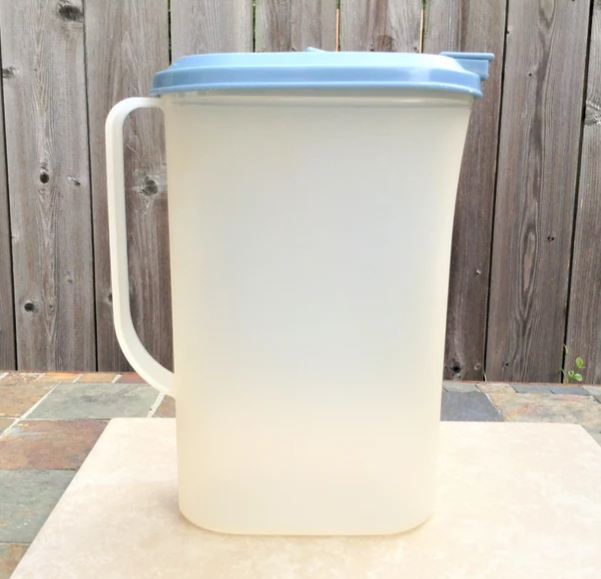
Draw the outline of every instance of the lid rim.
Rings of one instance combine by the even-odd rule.
[[[159,96],[166,93],[212,90],[251,90],[359,88],[394,88],[403,89],[414,88],[437,91],[463,92],[478,98],[482,97],[481,82],[487,76],[488,62],[493,58],[491,54],[456,53],[441,55],[405,53],[351,52],[331,52],[310,49],[304,52],[258,53],[230,53],[191,55],[178,59],[167,69],[156,74],[150,94]]]
[[[218,91],[234,89],[241,89],[255,91],[263,89],[270,90],[286,89],[307,90],[313,90],[317,88],[332,89],[354,89],[358,88],[371,89],[389,88],[404,89],[417,89],[434,92],[459,92],[479,98],[483,96],[480,90],[463,86],[439,82],[371,82],[367,85],[363,82],[315,83],[290,83],[259,83],[255,84],[243,83],[224,83],[199,86],[197,84],[181,85],[165,88],[152,88],[149,92],[153,97],[181,92]]]

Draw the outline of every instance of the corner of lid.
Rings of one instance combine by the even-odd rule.
[[[494,58],[494,54],[490,53],[449,52],[443,52],[439,55],[452,58],[458,62],[464,69],[479,76],[481,80],[486,80],[489,76],[489,64]]]

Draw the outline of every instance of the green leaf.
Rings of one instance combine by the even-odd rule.
[[[575,373],[574,376],[573,376],[576,381],[581,382],[582,382],[583,378],[581,374],[577,373]]]
[[[567,345],[564,344],[564,352],[566,356],[567,356],[569,352],[567,346]]]
[[[582,358],[581,357],[577,357],[575,361],[575,364],[578,369],[582,369],[584,366],[584,362]]]
[[[569,379],[570,378],[574,378],[575,376],[575,371],[572,370],[568,372]]]

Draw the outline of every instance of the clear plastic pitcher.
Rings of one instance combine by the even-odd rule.
[[[107,119],[108,190],[115,327],[123,351],[134,368],[152,385],[176,397],[180,511],[194,524],[225,533],[309,535],[357,535],[397,533],[425,522],[433,509],[449,269],[455,197],[468,121],[491,55],[444,55],[307,52],[303,53],[202,55],[183,58],[155,77],[152,98],[131,98],[116,105]],[[165,114],[173,315],[174,375],[149,356],[135,333],[129,307],[122,131],[125,116],[138,107],[159,107]]]

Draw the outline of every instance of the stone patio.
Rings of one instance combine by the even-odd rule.
[[[175,413],[174,401],[158,393],[135,374],[95,373],[0,373],[0,579],[8,579],[14,569],[110,420],[117,417],[173,417]],[[517,384],[449,382],[444,384],[442,418],[449,421],[526,422],[559,422],[580,424],[601,445],[601,386],[563,386],[551,384]]]

